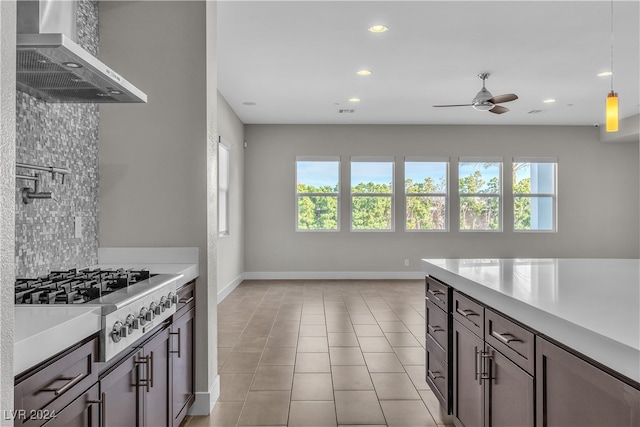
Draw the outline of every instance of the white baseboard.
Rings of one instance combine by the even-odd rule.
[[[195,416],[208,416],[212,411],[220,395],[220,378],[218,374],[215,378],[214,383],[208,392],[195,392],[195,400],[189,411],[188,415]]]
[[[385,272],[353,271],[315,272],[297,271],[299,272],[244,272],[244,280],[315,280],[319,279],[330,280],[403,280],[424,279],[425,273],[421,271],[389,271]]]
[[[238,276],[231,282],[225,286],[222,290],[217,293],[217,303],[219,304],[246,278],[244,272]]]

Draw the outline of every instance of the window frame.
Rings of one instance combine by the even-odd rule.
[[[396,183],[395,176],[395,156],[351,156],[349,166],[349,216],[350,232],[395,232],[395,204],[396,200],[395,193],[395,187]],[[353,224],[353,205],[354,197],[390,197],[391,201],[391,216],[390,221],[391,227],[388,229],[354,229]],[[356,193],[352,192],[353,186],[352,178],[353,180],[352,170],[353,163],[391,163],[391,193]]]
[[[464,233],[496,233],[503,232],[504,228],[504,159],[501,157],[488,156],[476,157],[465,156],[458,158],[457,177],[456,187],[458,195],[458,231]],[[460,163],[497,163],[499,166],[499,193],[460,193]],[[497,198],[498,202],[498,220],[499,224],[498,228],[494,230],[490,229],[463,229],[461,221],[461,200],[466,197]]]
[[[341,160],[340,156],[296,156],[294,163],[294,193],[295,199],[294,204],[295,232],[339,232],[341,228],[341,189],[342,185],[341,166]],[[337,162],[338,166],[338,181],[337,183],[338,193],[298,193],[298,162]],[[336,197],[337,201],[336,224],[336,229],[303,229],[299,228],[299,196],[322,197],[328,197],[326,196]]]
[[[511,169],[513,175],[515,164],[519,163],[552,164],[553,166],[553,187],[554,193],[516,193],[512,182],[512,193],[513,203],[512,207],[513,211],[513,232],[518,233],[558,233],[558,227],[558,159],[554,157],[514,157],[512,160]],[[519,197],[527,197],[531,198],[538,197],[551,197],[553,209],[552,215],[553,227],[550,229],[515,229],[515,200]]]
[[[231,148],[231,144],[220,136],[218,147],[218,230],[218,237],[230,236],[230,225],[229,220],[230,206],[230,188]],[[223,157],[221,154],[224,150],[226,153],[226,161],[224,170],[222,166]],[[225,177],[226,185],[220,185],[224,182],[222,176],[224,172],[226,172]],[[224,210],[221,209],[221,200],[224,200]]]
[[[404,207],[403,214],[404,232],[430,232],[441,233],[450,231],[450,183],[451,179],[450,172],[450,157],[418,156],[406,156],[404,160],[404,178],[403,182],[404,194]],[[407,229],[407,216],[408,200],[413,197],[443,197],[445,201],[445,227],[442,229]],[[406,167],[407,163],[445,163],[446,193],[408,193],[406,186],[407,175],[406,174]]]

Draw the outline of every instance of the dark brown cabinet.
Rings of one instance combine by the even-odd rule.
[[[534,427],[534,380],[531,372],[527,372],[528,362],[533,360],[529,350],[533,351],[533,334],[529,331],[501,316],[462,294],[454,291],[453,302],[454,334],[453,358],[454,422],[457,426],[472,427]],[[514,364],[505,354],[516,355]],[[501,351],[489,344],[494,342]]]
[[[569,426],[615,427],[619,426],[630,427],[640,425],[640,390],[615,377],[571,353],[538,336],[536,340],[537,420],[538,427]]]
[[[80,407],[88,406],[88,413],[95,413],[95,404],[88,403],[82,393],[97,382],[98,376],[98,370],[95,362],[98,354],[98,338],[94,336],[60,353],[40,367],[36,367],[17,378],[16,377],[14,390],[15,426],[40,426],[47,422],[51,425],[58,425],[56,419],[68,405],[74,405],[74,409],[64,412],[66,417]],[[98,396],[92,396],[90,400],[97,400]]]
[[[192,308],[175,320],[171,328],[171,333],[173,337],[171,354],[172,380],[173,387],[172,392],[172,425],[176,427],[180,425],[194,399],[194,332],[195,310]]]
[[[499,352],[487,344],[485,355],[485,370],[487,379],[483,381],[484,387],[485,410],[484,414],[485,426],[498,427],[530,427],[534,425],[534,378]]]
[[[157,427],[170,426],[169,389],[169,328],[161,326],[161,330],[134,353],[128,356],[113,369],[100,379],[100,388],[105,413],[103,417],[104,423],[103,427],[116,426],[150,426]]]
[[[426,381],[440,402],[447,414],[451,414],[452,394],[450,369],[451,363],[451,317],[450,312],[451,288],[439,281],[431,277],[427,277],[425,285],[425,329],[425,347],[426,351],[425,370]]]
[[[99,393],[98,385],[96,384],[92,387],[83,393],[62,410],[54,414],[56,416],[45,423],[44,426],[51,427],[100,427],[99,415],[100,407],[102,403]]]
[[[454,422],[457,426],[472,427],[483,427],[483,390],[479,359],[483,350],[484,344],[483,340],[457,321],[454,321],[453,330],[453,394],[454,398],[453,407]]]

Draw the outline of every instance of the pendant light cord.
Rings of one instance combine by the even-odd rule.
[[[611,18],[610,29],[610,37],[611,45],[610,49],[611,57],[611,63],[610,70],[612,74],[611,75],[611,91],[613,92],[614,69],[614,28],[613,1],[615,0],[611,0],[611,9],[610,14]]]

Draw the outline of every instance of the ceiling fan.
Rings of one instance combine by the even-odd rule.
[[[439,105],[435,105],[432,107],[448,107],[471,106],[475,109],[481,111],[488,111],[497,114],[502,114],[511,111],[507,108],[496,104],[513,101],[519,98],[514,94],[505,94],[494,96],[485,88],[485,80],[489,77],[490,73],[482,73],[477,76],[483,81],[483,87],[476,95],[470,104]]]

